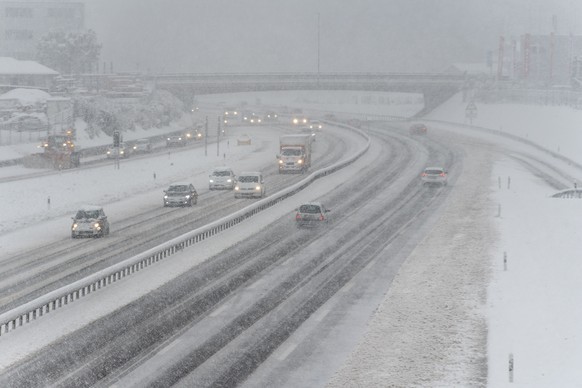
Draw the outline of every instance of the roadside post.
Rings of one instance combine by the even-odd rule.
[[[471,101],[467,106],[465,110],[465,115],[468,120],[469,118],[469,122],[471,126],[473,123],[473,118],[474,120],[477,116],[477,111],[478,113],[477,107],[473,101]]]

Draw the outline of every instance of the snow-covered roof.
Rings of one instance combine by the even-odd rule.
[[[17,74],[36,75],[58,75],[58,72],[47,67],[37,62],[28,60],[18,60],[14,58],[8,57],[0,57],[0,75],[13,75]]]
[[[36,89],[17,88],[0,95],[0,100],[18,100],[21,104],[25,105],[30,104],[34,104],[39,102],[44,103],[47,99],[51,99],[51,95],[44,91]]]

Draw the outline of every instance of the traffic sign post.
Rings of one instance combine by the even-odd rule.
[[[477,107],[474,102],[470,102],[467,106],[465,110],[465,115],[468,120],[469,118],[470,125],[472,125],[473,119],[475,119],[477,116],[477,111],[478,113]]]

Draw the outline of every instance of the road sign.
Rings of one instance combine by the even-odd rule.
[[[473,119],[477,117],[477,111],[478,113],[477,107],[474,102],[470,102],[467,106],[465,110],[466,116],[466,118]]]

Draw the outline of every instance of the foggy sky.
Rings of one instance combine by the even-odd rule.
[[[556,14],[558,34],[581,34],[582,1],[575,0],[241,0],[86,0],[86,27],[95,30],[103,46],[101,62],[113,63],[114,71],[187,72],[206,73],[223,72],[246,73],[269,72],[316,72],[319,64],[320,72],[438,72],[457,62],[485,62],[487,50],[496,50],[499,36],[517,37],[525,33],[546,34],[553,30],[552,16]]]

